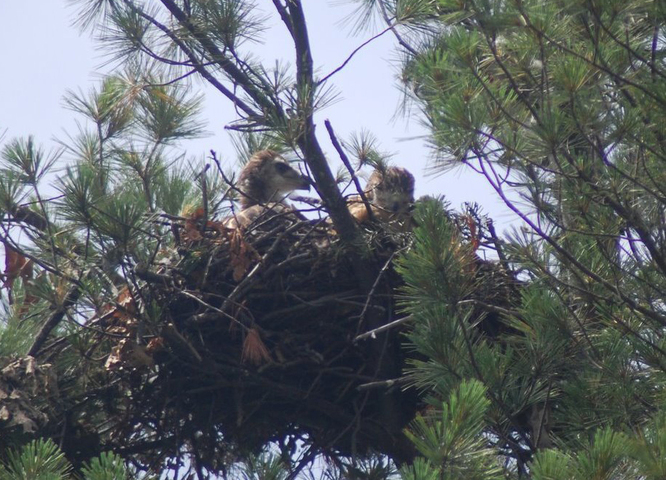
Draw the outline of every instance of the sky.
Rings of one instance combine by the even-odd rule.
[[[65,0],[24,0],[20,1],[0,1],[0,18],[4,20],[0,33],[0,61],[6,72],[0,76],[0,137],[0,144],[17,137],[31,135],[47,149],[57,147],[56,139],[65,139],[76,132],[76,115],[63,106],[63,97],[68,90],[87,92],[98,83],[103,73],[108,70],[103,52],[88,33],[81,33],[72,25],[77,11]],[[477,202],[494,219],[499,231],[507,228],[513,219],[509,211],[479,175],[461,168],[438,175],[432,175],[431,153],[427,146],[427,131],[416,116],[406,117],[398,113],[402,97],[398,84],[399,62],[395,40],[389,33],[365,47],[353,57],[346,67],[332,78],[339,100],[315,116],[320,142],[330,158],[337,157],[324,128],[323,119],[329,119],[339,138],[346,139],[353,133],[368,130],[378,139],[381,151],[393,152],[392,162],[409,169],[416,176],[416,195],[444,195],[455,208],[465,201]],[[319,74],[327,74],[342,64],[352,51],[379,30],[379,25],[357,35],[351,35],[351,26],[342,22],[355,8],[343,0],[304,0],[315,66]],[[193,86],[205,95],[203,115],[211,136],[187,142],[184,146],[188,158],[200,158],[212,149],[230,162],[234,157],[228,132],[223,128],[236,118],[229,101],[215,90],[198,81]],[[270,0],[256,0],[258,9],[269,16],[269,28],[261,43],[249,43],[244,46],[271,66],[278,60],[293,64],[293,48],[283,25],[273,13],[274,8]]]

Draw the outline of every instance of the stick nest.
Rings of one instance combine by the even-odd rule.
[[[416,410],[417,395],[401,392],[399,379],[405,362],[399,327],[378,335],[375,339],[357,342],[355,338],[361,333],[399,318],[395,305],[395,293],[402,283],[391,264],[397,253],[411,242],[411,234],[400,234],[376,228],[365,231],[368,248],[363,252],[374,266],[376,282],[370,292],[360,287],[356,266],[340,246],[329,224],[301,219],[293,214],[270,215],[245,229],[228,229],[222,223],[206,222],[201,211],[175,230],[178,249],[165,253],[158,268],[136,268],[144,288],[121,291],[116,306],[105,315],[103,328],[116,336],[108,340],[111,351],[105,368],[118,378],[128,400],[114,412],[119,422],[110,437],[125,453],[162,452],[160,458],[146,454],[145,461],[152,464],[176,453],[186,443],[196,454],[198,463],[218,471],[243,452],[256,451],[268,442],[280,442],[282,451],[293,455],[297,448],[309,447],[310,454],[381,452],[407,461],[413,453],[401,430]]]

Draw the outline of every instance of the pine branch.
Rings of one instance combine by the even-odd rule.
[[[360,197],[367,211],[369,220],[374,222],[374,214],[366,195],[362,188],[347,156],[341,146],[334,132],[331,124],[329,120],[325,120],[325,125],[329,134],[332,143],[339,155],[343,163],[347,169],[350,175]]]
[[[132,2],[124,0],[125,4],[132,9],[143,18],[151,23],[166,35],[177,45],[190,60],[192,66],[197,72],[226,97],[232,101],[234,105],[241,109],[246,114],[252,118],[260,118],[260,114],[256,111],[223,85],[205,68],[205,64],[201,62],[192,50],[170,29],[151,16],[134,6]]]
[[[306,162],[315,180],[316,188],[328,211],[342,243],[353,250],[361,247],[364,243],[360,230],[347,208],[346,203],[339,189],[315,134],[315,128],[313,120],[313,99],[314,93],[313,64],[308,36],[307,26],[300,0],[291,0],[287,6],[290,16],[293,29],[296,52],[297,78],[299,95],[307,97],[301,99],[302,110],[298,113],[302,115],[303,131],[297,141],[305,157]]]
[[[78,300],[81,294],[80,286],[74,285],[68,291],[62,303],[50,316],[44,323],[35,338],[27,353],[28,356],[35,356],[39,351],[47,339],[50,333],[55,329],[65,316],[69,308],[73,306]]]
[[[267,93],[260,91],[254,83],[232,62],[225,55],[205,33],[199,30],[189,19],[186,13],[179,8],[174,0],[161,0],[161,2],[186,30],[190,32],[194,37],[236,85],[240,86],[261,108],[265,114],[273,113],[278,119],[283,119],[285,115],[281,107],[272,101]]]

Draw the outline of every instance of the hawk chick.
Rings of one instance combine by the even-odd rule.
[[[288,162],[276,152],[271,150],[261,150],[252,156],[242,170],[237,185],[240,195],[241,211],[224,223],[230,228],[247,227],[267,213],[280,213],[294,211],[283,200],[285,196],[294,190],[310,190],[310,179],[290,166]]]
[[[414,201],[414,176],[404,168],[396,167],[376,168],[368,181],[364,192],[370,204],[375,219],[383,223],[398,227],[402,231],[409,231],[412,227],[412,219],[411,212]],[[361,223],[369,221],[369,215],[366,207],[359,196],[355,196],[350,199],[349,206],[350,213]]]

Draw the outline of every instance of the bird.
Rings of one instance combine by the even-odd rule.
[[[240,173],[236,188],[239,194],[240,211],[227,218],[224,223],[227,228],[247,228],[264,217],[271,217],[279,214],[288,213],[298,214],[295,210],[284,201],[286,195],[295,190],[310,190],[311,180],[292,167],[283,157],[273,150],[262,150],[253,154]]]
[[[412,211],[414,203],[414,176],[404,168],[390,166],[392,167],[378,167],[372,173],[364,190],[365,195],[370,205],[373,217],[377,221],[398,231],[405,232],[409,231],[413,228]],[[359,195],[353,195],[348,202],[348,209],[359,223],[366,223],[371,220],[370,215],[366,206]]]

